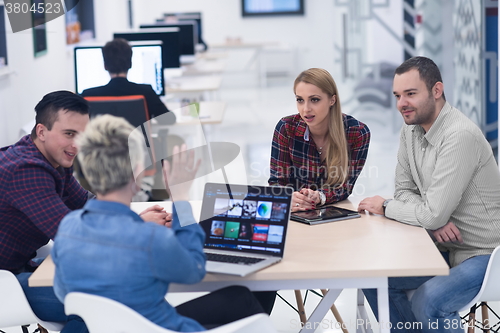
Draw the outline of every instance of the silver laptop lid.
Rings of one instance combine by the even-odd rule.
[[[228,250],[236,252],[255,253],[279,257],[283,256],[290,211],[290,206],[293,189],[289,187],[278,187],[235,185],[208,183],[205,186],[200,222],[206,234],[205,247],[211,249]]]

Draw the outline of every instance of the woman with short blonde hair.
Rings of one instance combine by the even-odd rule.
[[[205,235],[203,229],[196,223],[188,199],[190,186],[199,168],[200,161],[194,162],[194,151],[187,152],[185,145],[173,149],[172,163],[165,161],[164,172],[166,189],[170,192],[168,184],[177,184],[174,199],[172,223],[144,222],[129,206],[141,177],[144,162],[143,135],[122,118],[106,115],[92,119],[78,141],[83,171],[97,195],[97,199],[88,201],[83,208],[70,213],[61,221],[52,251],[52,257],[56,266],[53,291],[61,302],[69,292],[83,292],[110,298],[129,307],[159,326],[178,332],[202,331],[207,327],[219,326],[264,311],[258,301],[245,286],[232,286],[223,288],[174,307],[165,300],[170,283],[192,284],[201,281],[205,275],[205,256],[203,250]]]

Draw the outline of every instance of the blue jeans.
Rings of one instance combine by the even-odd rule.
[[[490,255],[481,255],[466,260],[457,266],[451,268],[448,276],[422,277],[410,277],[388,278],[390,319],[392,325],[391,332],[395,333],[406,332],[413,333],[430,332],[434,333],[443,332],[458,332],[463,333],[464,331],[458,311],[473,299],[480,290],[488,263]],[[376,289],[364,289],[363,291],[374,313],[378,318],[377,294]],[[417,289],[410,302],[406,294],[406,290]]]
[[[64,310],[64,306],[56,297],[52,287],[28,287],[28,279],[32,273],[19,273],[16,276],[22,287],[28,301],[33,311],[37,317],[44,321],[53,322],[64,322],[66,323],[61,333],[88,333],[87,327],[81,318],[77,316],[66,316]]]

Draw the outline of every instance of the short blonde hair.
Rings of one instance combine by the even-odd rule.
[[[82,135],[77,138],[77,144],[79,148],[78,159],[80,163],[82,172],[94,192],[101,194],[106,194],[112,191],[122,188],[128,184],[134,179],[134,172],[144,164],[144,156],[143,139],[139,131],[134,129],[134,127],[123,118],[107,115],[103,115],[95,118],[90,121]]]

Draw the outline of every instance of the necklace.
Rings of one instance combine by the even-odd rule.
[[[317,139],[313,141],[315,141],[315,144],[318,150],[319,155],[321,156],[323,151],[322,152],[323,147],[326,147],[328,143],[327,140],[326,136],[324,136],[321,140]],[[320,140],[323,144],[320,146],[319,144]],[[314,140],[314,137],[313,138]]]

